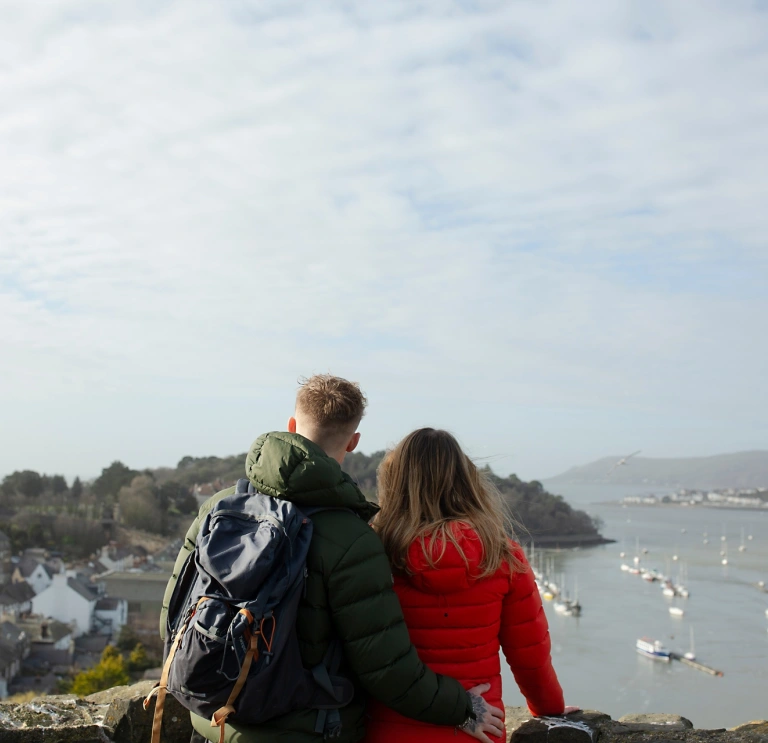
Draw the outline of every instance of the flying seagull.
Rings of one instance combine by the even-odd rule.
[[[635,456],[641,452],[641,450],[638,450],[622,458],[615,463],[609,470],[606,474],[606,477],[611,474],[614,470],[620,466],[626,465],[628,464],[628,460]]]

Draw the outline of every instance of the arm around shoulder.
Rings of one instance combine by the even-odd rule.
[[[327,580],[328,597],[335,627],[343,643],[346,659],[365,690],[379,701],[405,716],[429,723],[454,726],[465,722],[472,709],[470,697],[457,680],[434,673],[421,662],[410,640],[398,598],[394,592],[390,565],[380,540],[373,530],[367,529],[350,546],[329,573]]]

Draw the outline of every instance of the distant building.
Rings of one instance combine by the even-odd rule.
[[[94,631],[100,634],[110,635],[118,633],[121,627],[127,623],[128,613],[128,603],[125,599],[109,597],[102,597],[95,603],[92,625]]]
[[[97,591],[75,578],[71,577],[64,573],[54,575],[52,583],[49,587],[34,597],[32,601],[32,609],[35,614],[52,617],[73,627],[75,638],[92,630],[94,608],[99,598]]]
[[[112,544],[102,547],[98,561],[109,570],[119,572],[129,570],[146,561],[147,554],[147,550],[140,546],[119,546]]]
[[[39,616],[31,616],[19,621],[16,626],[26,633],[30,644],[29,659],[38,663],[42,662],[49,665],[68,666],[72,663],[75,645],[74,631],[72,627],[51,617]]]
[[[35,592],[29,584],[23,581],[16,583],[8,583],[0,589],[0,619],[8,621],[16,621],[19,617],[32,612],[32,600],[35,596]]]
[[[30,654],[30,641],[26,632],[11,622],[1,622],[0,627],[0,699],[5,699],[8,695],[8,687],[15,676],[19,673],[22,661]]]
[[[12,575],[12,581],[15,583],[25,582],[30,585],[36,594],[38,594],[48,588],[52,584],[53,570],[47,564],[36,556],[25,554],[15,568]]]

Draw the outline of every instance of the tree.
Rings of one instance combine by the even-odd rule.
[[[79,477],[75,477],[74,481],[73,481],[70,493],[73,499],[79,499],[83,492],[83,486],[81,481]]]
[[[135,630],[129,624],[125,624],[121,626],[115,645],[117,648],[124,652],[128,652],[135,648],[140,642],[139,637]]]
[[[158,489],[158,503],[161,509],[167,510],[169,506],[173,506],[179,513],[185,514],[194,513],[197,509],[197,502],[188,487],[174,480],[168,480],[160,485]]]
[[[53,475],[50,479],[50,483],[51,489],[54,494],[59,495],[67,491],[68,487],[65,477],[61,475]]]
[[[130,679],[122,654],[113,646],[106,646],[102,654],[100,661],[96,666],[75,676],[71,689],[72,693],[82,696],[86,696],[95,692],[130,683]]]
[[[17,471],[9,475],[4,478],[2,488],[3,492],[6,496],[21,495],[31,498],[37,498],[43,491],[44,481],[40,474],[35,471],[29,470]]]
[[[129,468],[120,461],[115,461],[108,467],[103,469],[101,474],[94,482],[91,487],[92,492],[97,496],[101,498],[112,495],[113,496],[117,495],[122,487],[129,485],[131,482],[139,473]]]
[[[128,668],[132,673],[142,672],[152,667],[155,663],[155,659],[150,659],[144,647],[141,643],[137,643],[130,653],[128,661]]]
[[[123,522],[130,527],[160,533],[165,531],[167,523],[167,514],[159,507],[153,480],[145,475],[139,475],[133,479],[130,485],[122,487],[119,492],[119,500],[120,510]]]

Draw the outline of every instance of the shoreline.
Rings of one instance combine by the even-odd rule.
[[[531,535],[517,536],[516,539],[521,546],[526,547],[533,543],[535,547],[560,549],[563,548],[575,548],[599,546],[616,542],[616,540],[604,537],[601,535],[567,535],[563,536],[549,535]]]
[[[657,508],[672,508],[730,510],[739,511],[749,511],[764,512],[768,513],[768,507],[762,506],[743,506],[732,504],[726,504],[704,503],[692,505],[688,503],[625,503],[622,501],[598,501],[589,505],[625,507],[636,507],[652,509]]]

